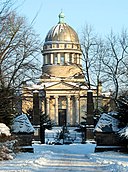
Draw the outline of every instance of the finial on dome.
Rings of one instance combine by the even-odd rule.
[[[63,12],[62,11],[61,9],[61,13],[59,15],[59,23],[62,24],[60,23],[65,23],[64,20],[65,16]]]

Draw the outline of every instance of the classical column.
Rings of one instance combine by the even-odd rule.
[[[67,124],[70,124],[71,122],[71,118],[70,120],[71,116],[71,111],[70,100],[70,96],[67,96]]]
[[[57,54],[58,60],[59,65],[60,63],[60,53]]]
[[[81,55],[77,54],[77,64],[80,64],[80,56]]]
[[[51,54],[51,62],[49,63],[53,64],[54,63],[53,58],[53,54]]]
[[[49,97],[46,97],[46,113],[49,117],[49,113],[50,109],[48,108],[50,108],[49,101]]]
[[[58,96],[55,96],[55,119],[57,125],[58,123]]]
[[[74,63],[74,54],[72,54],[72,63]]]
[[[45,62],[45,55],[43,55],[43,62],[42,62],[44,66]]]
[[[48,58],[46,53],[45,57],[44,61],[45,59],[45,64],[49,63],[48,62]]]
[[[80,108],[79,105],[79,97],[77,95],[75,98],[75,103],[76,107],[75,111],[76,109],[76,123],[79,124],[80,123],[80,119],[79,108]]]
[[[65,53],[65,62],[68,63],[69,61],[69,57],[68,53]]]

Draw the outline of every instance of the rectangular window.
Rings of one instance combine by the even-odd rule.
[[[62,64],[62,66],[65,62],[64,56],[61,56],[60,60],[60,64]]]
[[[47,56],[47,64],[50,64],[51,62],[51,58],[49,53]]]
[[[54,58],[54,64],[57,64],[58,62],[58,57],[56,55]]]
[[[54,53],[53,56],[53,64],[57,64],[58,62],[58,60],[57,53]]]
[[[72,63],[72,54],[70,54],[69,59],[69,63]]]
[[[75,54],[74,57],[74,63],[77,64],[77,54]]]

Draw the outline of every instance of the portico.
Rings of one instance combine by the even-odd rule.
[[[60,125],[58,126],[65,125],[77,125],[79,122],[80,115],[79,112],[79,101],[78,96],[71,95],[66,95],[60,94],[62,95],[53,95],[46,97],[47,102],[46,111],[47,115],[50,115],[51,119],[55,122],[55,125]]]

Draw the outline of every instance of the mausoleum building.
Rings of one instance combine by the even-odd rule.
[[[82,64],[82,54],[81,47],[78,36],[75,30],[65,22],[65,17],[63,11],[59,15],[59,21],[56,25],[51,28],[46,36],[42,51],[43,61],[42,69],[42,73],[40,78],[40,82],[36,86],[26,87],[29,91],[37,89],[39,91],[45,89],[46,94],[45,105],[44,107],[44,101],[42,98],[42,104],[41,108],[46,110],[46,113],[54,123],[55,125],[60,126],[66,125],[73,126],[78,125],[82,121],[82,117],[85,116],[87,108],[87,96],[88,86],[85,81],[85,78],[83,73]],[[93,87],[90,89],[93,91],[94,101],[94,105],[97,99],[97,89]],[[21,104],[24,110],[31,107],[29,103],[25,101]],[[98,102],[101,106],[102,101],[101,94],[102,90],[100,85],[99,90],[99,94],[98,92],[99,98]],[[30,96],[29,99],[32,99],[32,95]]]

